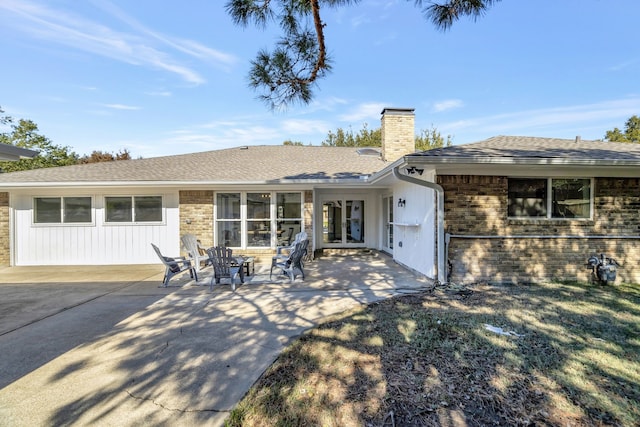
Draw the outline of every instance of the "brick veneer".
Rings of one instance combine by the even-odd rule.
[[[187,190],[179,192],[179,200],[180,206],[179,210],[180,224],[180,235],[187,234],[192,234],[196,235],[204,247],[209,247],[213,246],[213,190]]]
[[[10,237],[9,214],[9,193],[5,192],[0,192],[0,265],[4,265],[8,266],[10,263]]]
[[[640,239],[592,238],[559,238],[555,236],[620,236],[627,237],[640,235],[640,179],[596,178],[594,186],[594,219],[586,221],[507,219],[507,178],[500,176],[438,176],[438,182],[445,190],[445,228],[447,233],[470,236],[476,235],[493,236],[497,238],[452,238],[449,245],[449,260],[451,264],[451,280],[455,282],[537,282],[556,279],[585,281],[590,279],[590,271],[584,265],[589,255],[603,253],[615,258],[624,265],[618,272],[618,281],[640,283]],[[548,238],[501,238],[497,236],[539,236]]]
[[[405,155],[415,152],[415,119],[413,109],[384,109],[381,121],[382,157],[385,161],[392,162]]]

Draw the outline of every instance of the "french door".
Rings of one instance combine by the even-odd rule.
[[[323,200],[322,205],[323,247],[364,247],[365,239],[365,199],[359,199],[337,198],[333,198]]]

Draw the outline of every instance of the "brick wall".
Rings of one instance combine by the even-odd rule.
[[[547,280],[590,280],[590,271],[584,265],[589,255],[604,253],[622,263],[625,267],[618,269],[618,281],[640,283],[640,241],[636,239],[586,238],[556,238],[556,236],[600,236],[605,235],[640,236],[640,179],[597,178],[594,182],[594,219],[587,221],[507,219],[507,178],[498,176],[438,176],[438,182],[445,189],[445,231],[452,234],[492,236],[496,238],[452,238],[449,247],[449,260],[451,264],[451,280],[455,282],[537,282]],[[515,236],[540,235],[554,238],[499,238],[508,235]]]
[[[384,109],[381,121],[382,157],[385,161],[392,162],[407,154],[415,152],[415,121],[414,112],[411,108],[406,110],[400,109]]]
[[[10,265],[10,238],[9,215],[9,193],[5,192],[0,192],[0,265],[4,265],[6,266]]]
[[[209,190],[189,190],[179,192],[179,199],[180,207],[179,211],[180,221],[180,235],[187,234],[195,234],[205,248],[213,246],[213,191]]]

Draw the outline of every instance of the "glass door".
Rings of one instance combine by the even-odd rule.
[[[322,207],[323,237],[323,243],[325,247],[363,246],[365,240],[365,219],[364,214],[365,204],[365,200],[335,199],[324,201]]]

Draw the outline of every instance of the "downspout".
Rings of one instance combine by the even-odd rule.
[[[399,170],[402,165],[393,168],[393,173],[396,178],[402,181],[429,188],[435,191],[437,195],[437,249],[436,260],[438,281],[442,284],[446,283],[446,265],[445,250],[444,213],[444,190],[439,184],[426,181],[405,175],[400,173]]]

